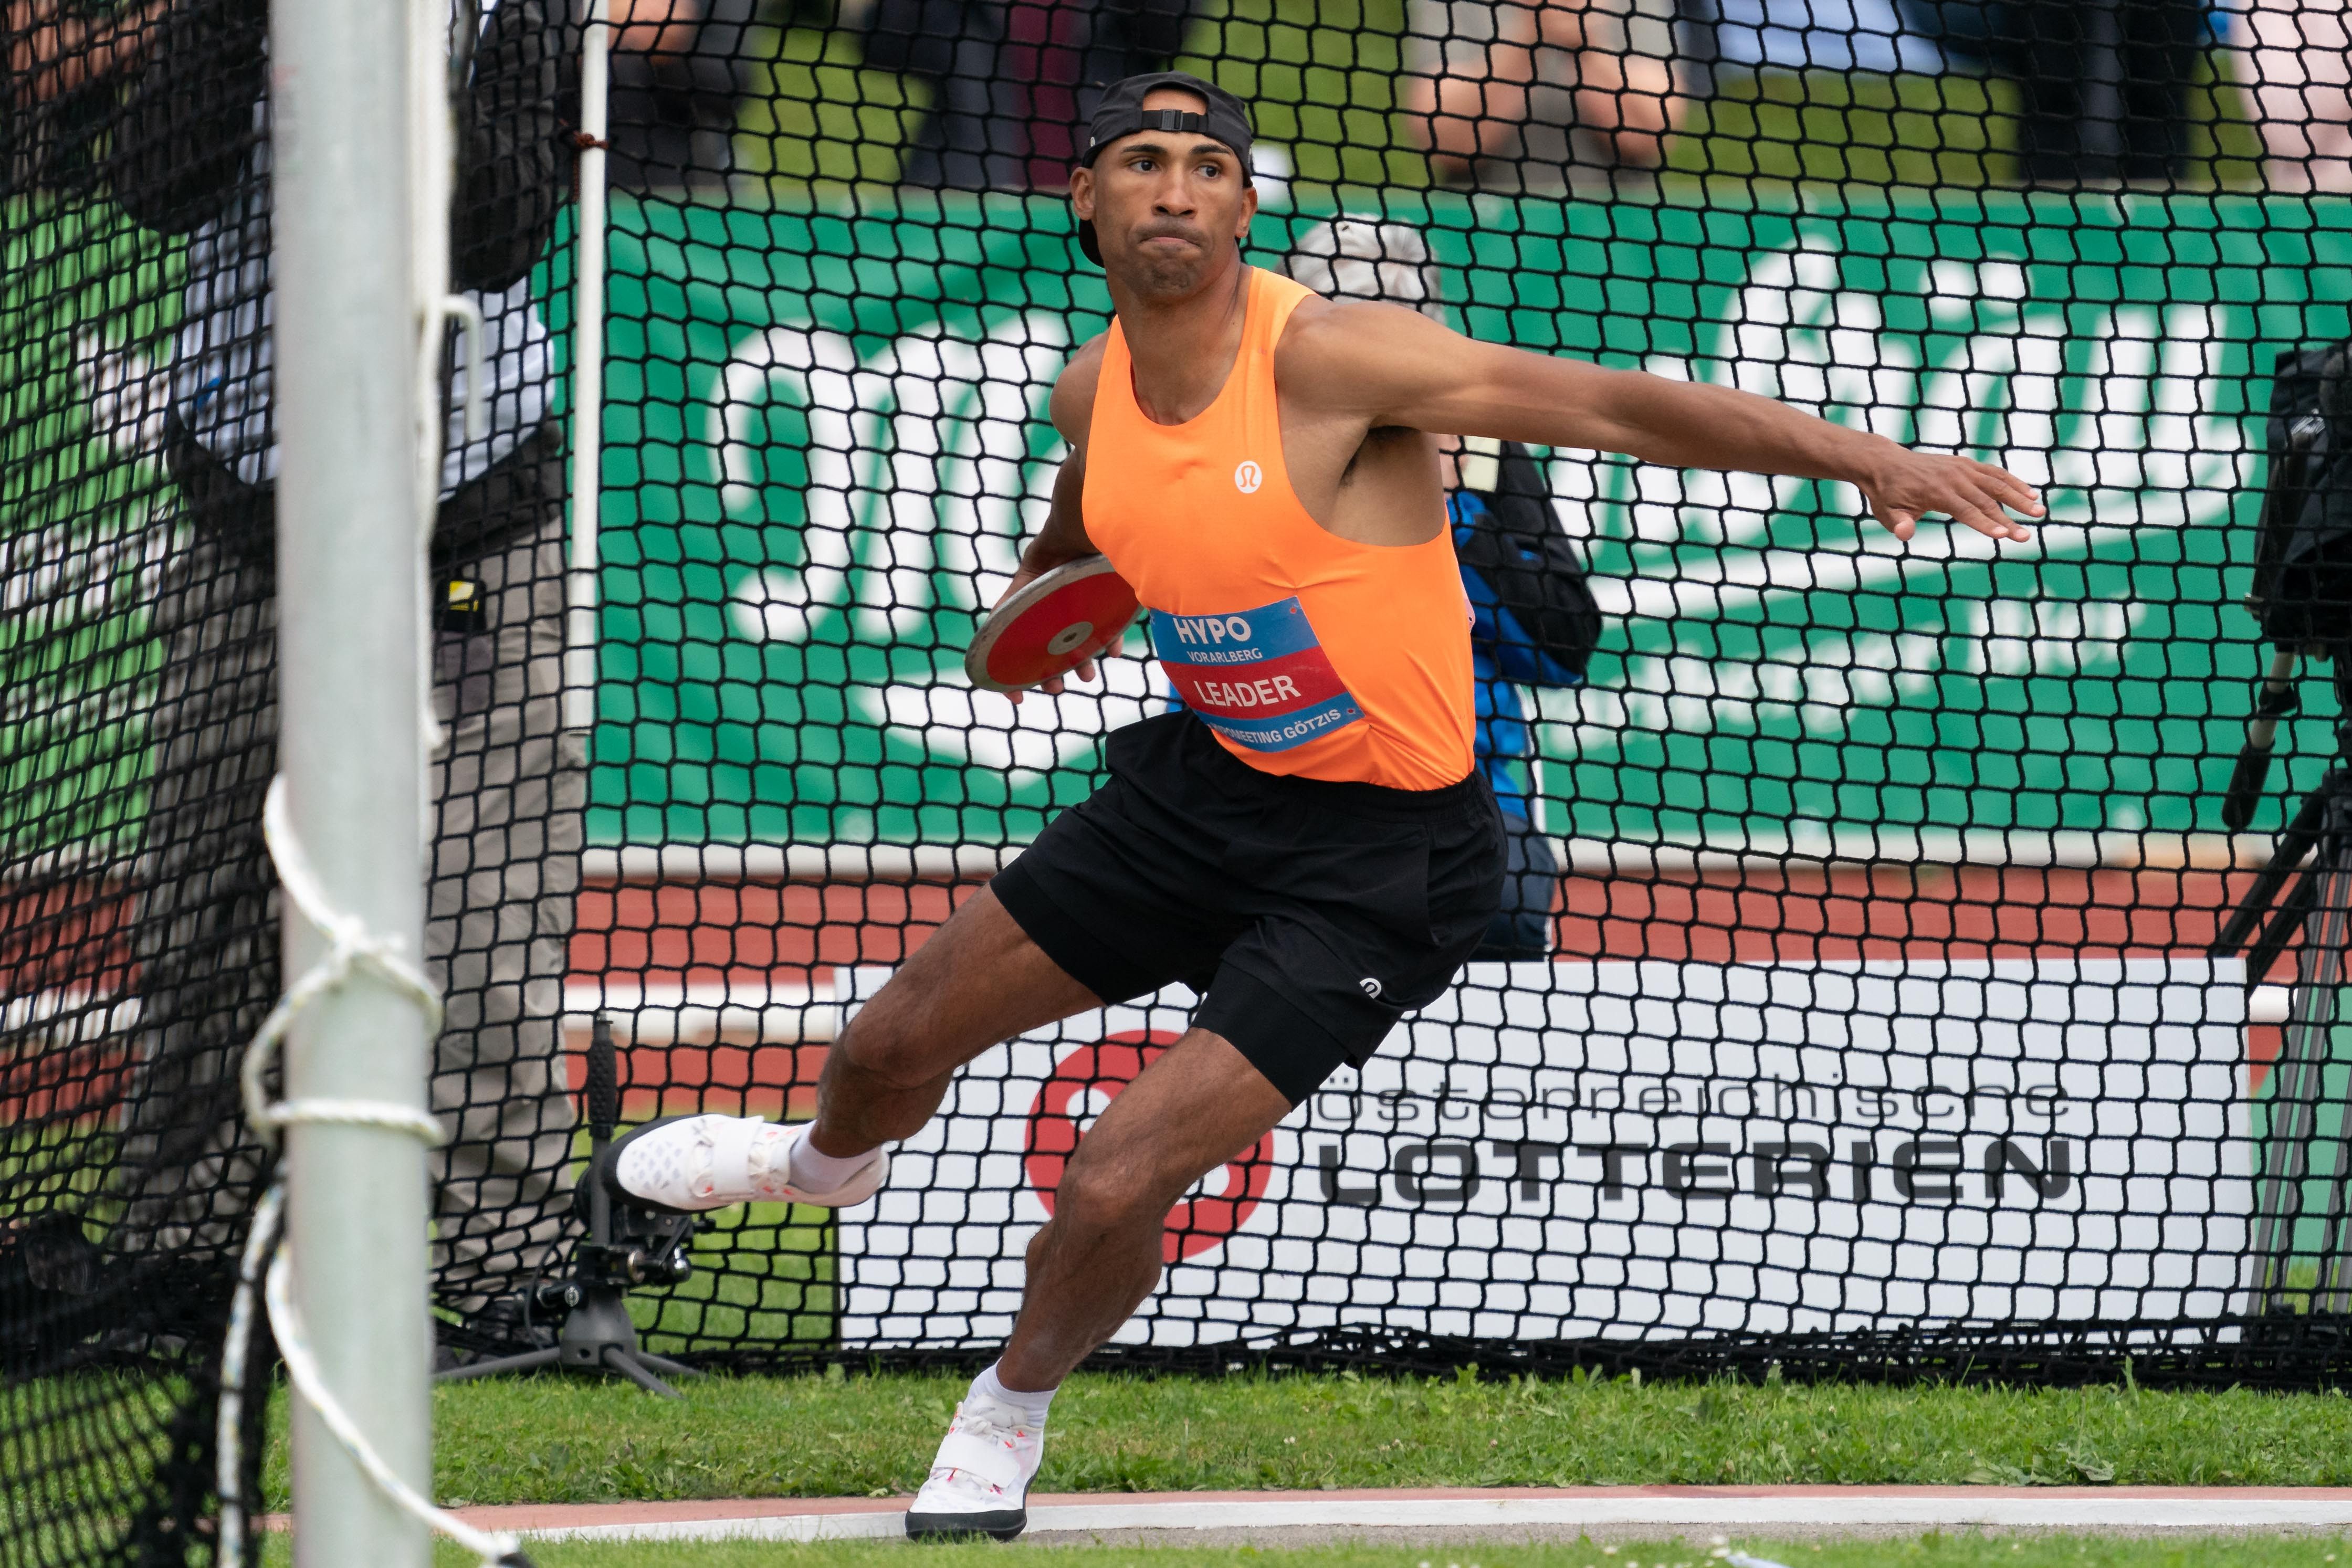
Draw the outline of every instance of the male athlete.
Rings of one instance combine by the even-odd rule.
[[[1202,997],[1190,1030],[1108,1104],[1067,1164],[1051,1219],[1028,1246],[1025,1298],[1008,1345],[964,1398],[908,1520],[909,1534],[1019,1533],[1055,1386],[1118,1328],[1159,1281],[1165,1217],[1195,1180],[1247,1150],[1340,1065],[1365,1061],[1404,1015],[1441,995],[1499,906],[1503,831],[1492,792],[1474,765],[1471,617],[1446,522],[1436,439],[1452,434],[1630,454],[1668,467],[1739,468],[1852,482],[1899,538],[1937,511],[1999,540],[2030,537],[2005,511],[2042,512],[2032,489],[2006,471],[1962,457],[1922,455],[1755,396],[1475,342],[1401,306],[1325,299],[1240,257],[1257,201],[1249,183],[1251,127],[1238,99],[1191,76],[1162,72],[1118,82],[1104,94],[1070,188],[1082,247],[1106,267],[1117,323],[1077,352],[1053,392],[1050,415],[1071,450],[1015,586],[1060,563],[1101,551],[1150,608],[1155,650],[1184,706],[1112,734],[1105,788],[1065,814],[919,949],[847,1028],[825,1061],[816,1119],[788,1129],[714,1114],[649,1124],[615,1147],[603,1177],[630,1200],[698,1211],[753,1198],[847,1207],[869,1198],[887,1176],[886,1144],[912,1135],[935,1112],[958,1068],[1005,1039],[1182,980]]]

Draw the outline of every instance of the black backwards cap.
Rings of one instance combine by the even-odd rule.
[[[1228,147],[1241,162],[1244,180],[1249,179],[1254,132],[1245,105],[1237,97],[1197,77],[1180,71],[1164,71],[1128,77],[1106,88],[1088,121],[1087,146],[1077,162],[1090,168],[1104,149],[1117,140],[1145,131],[1202,134]],[[1206,112],[1142,109],[1148,94],[1162,88],[1179,89],[1201,98],[1207,106]],[[1077,225],[1079,246],[1088,259],[1101,266],[1101,254],[1092,222],[1081,220]]]

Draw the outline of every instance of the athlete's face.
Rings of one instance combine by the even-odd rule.
[[[1245,235],[1258,201],[1234,151],[1201,134],[1144,131],[1108,144],[1091,167],[1074,169],[1070,193],[1077,217],[1093,222],[1107,273],[1149,299],[1187,298],[1238,260],[1234,242]],[[1164,87],[1147,95],[1142,108],[1201,113],[1207,108],[1196,94]]]

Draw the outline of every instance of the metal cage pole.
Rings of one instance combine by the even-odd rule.
[[[427,418],[420,378],[439,373],[447,179],[446,0],[274,0],[271,9],[275,404],[281,447],[278,505],[281,774],[290,831],[273,843],[283,874],[296,854],[308,862],[317,899],[353,935],[382,942],[414,967],[423,955],[425,793],[421,675],[425,613],[420,519],[434,498],[427,455],[438,453],[437,414]],[[425,1000],[362,966],[314,996],[296,1016],[285,1050],[286,1098],[321,1110],[287,1131],[290,1284],[324,1383],[396,1476],[421,1491],[430,1489],[427,1151],[415,1133],[337,1115],[339,1106],[426,1109],[428,1044]],[[303,1568],[428,1568],[428,1531],[373,1486],[299,1397],[291,1413],[296,1562]],[[331,952],[330,937],[283,899],[288,983],[295,985]]]
[[[592,732],[595,721],[600,557],[601,454],[607,232],[607,152],[610,25],[607,0],[589,0],[582,43],[581,124],[576,177],[577,204],[574,245],[574,304],[572,327],[571,514],[563,707],[563,726],[572,731]]]

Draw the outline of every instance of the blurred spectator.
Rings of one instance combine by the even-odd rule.
[[[1890,0],[1411,0],[1402,101],[1415,135],[1444,181],[1513,190],[1560,183],[1567,167],[1654,169],[1664,162],[1667,138],[1686,124],[1691,106],[1711,93],[1718,65],[1794,70],[1935,71],[1941,62],[1934,44],[1907,28]]]
[[[1507,878],[1502,903],[1475,958],[1494,961],[1538,959],[1551,950],[1562,867],[1551,842],[1537,826],[1536,740],[1519,687],[1581,685],[1581,674],[1559,664],[1507,619],[1495,588],[1465,562],[1461,568],[1472,610],[1475,722],[1474,752],[1502,810],[1507,840]],[[1286,267],[1293,279],[1327,296],[1387,301],[1445,318],[1435,267],[1422,235],[1410,225],[1343,217],[1301,233],[1291,251]],[[1449,520],[1461,545],[1496,497],[1500,444],[1480,443],[1485,451],[1465,451],[1463,444],[1450,442],[1444,461]]]
[[[11,194],[37,188],[68,189],[95,181],[95,148],[110,115],[120,74],[138,68],[172,0],[153,0],[101,17],[63,9],[62,0],[7,0],[0,5],[0,41],[5,41],[5,93],[0,95],[0,193]]]
[[[612,188],[637,192],[724,188],[733,169],[733,136],[739,101],[745,89],[749,35],[758,0],[608,0],[613,30],[607,175]]]
[[[1816,69],[1852,70],[1885,75],[1901,73],[1937,74],[1946,67],[1936,43],[1908,24],[1895,0],[1717,0],[1712,56],[1718,65],[1788,70]]]
[[[2251,39],[2238,52],[2236,77],[2252,99],[2266,154],[2265,178],[2272,190],[2352,193],[2352,26],[2347,26],[2347,0],[2252,0],[2251,8],[2239,14],[2239,37]]]
[[[1082,145],[1082,131],[1101,87],[1128,76],[1166,68],[1179,49],[1197,0],[873,0],[859,15],[844,18],[862,37],[867,67],[921,78],[934,100],[910,136],[900,175],[903,184],[933,188],[1061,192]]]
[[[1706,0],[1410,0],[1402,99],[1410,124],[1443,181],[1511,189],[1545,184],[1544,172],[1575,166],[1654,168],[1663,161],[1665,135],[1681,124],[1691,96],[1704,91],[1704,29],[1682,14]]]
[[[1933,73],[1948,66],[2011,79],[2019,91],[2017,156],[2023,183],[2061,187],[2169,183],[2180,177],[2189,145],[2188,92],[2212,35],[2200,0],[1410,0],[1404,108],[1441,180],[1494,189],[1543,189],[1575,166],[1654,168],[1720,67]],[[2311,0],[2255,0],[2251,70],[2276,183],[2344,181],[2352,138],[2342,0],[2323,14]]]
[[[2017,157],[2024,183],[2062,187],[2166,183],[2179,178],[2189,148],[2188,91],[2209,42],[2205,0],[1907,0],[1923,26],[1935,32],[1954,62],[2011,79],[2020,92]]]

